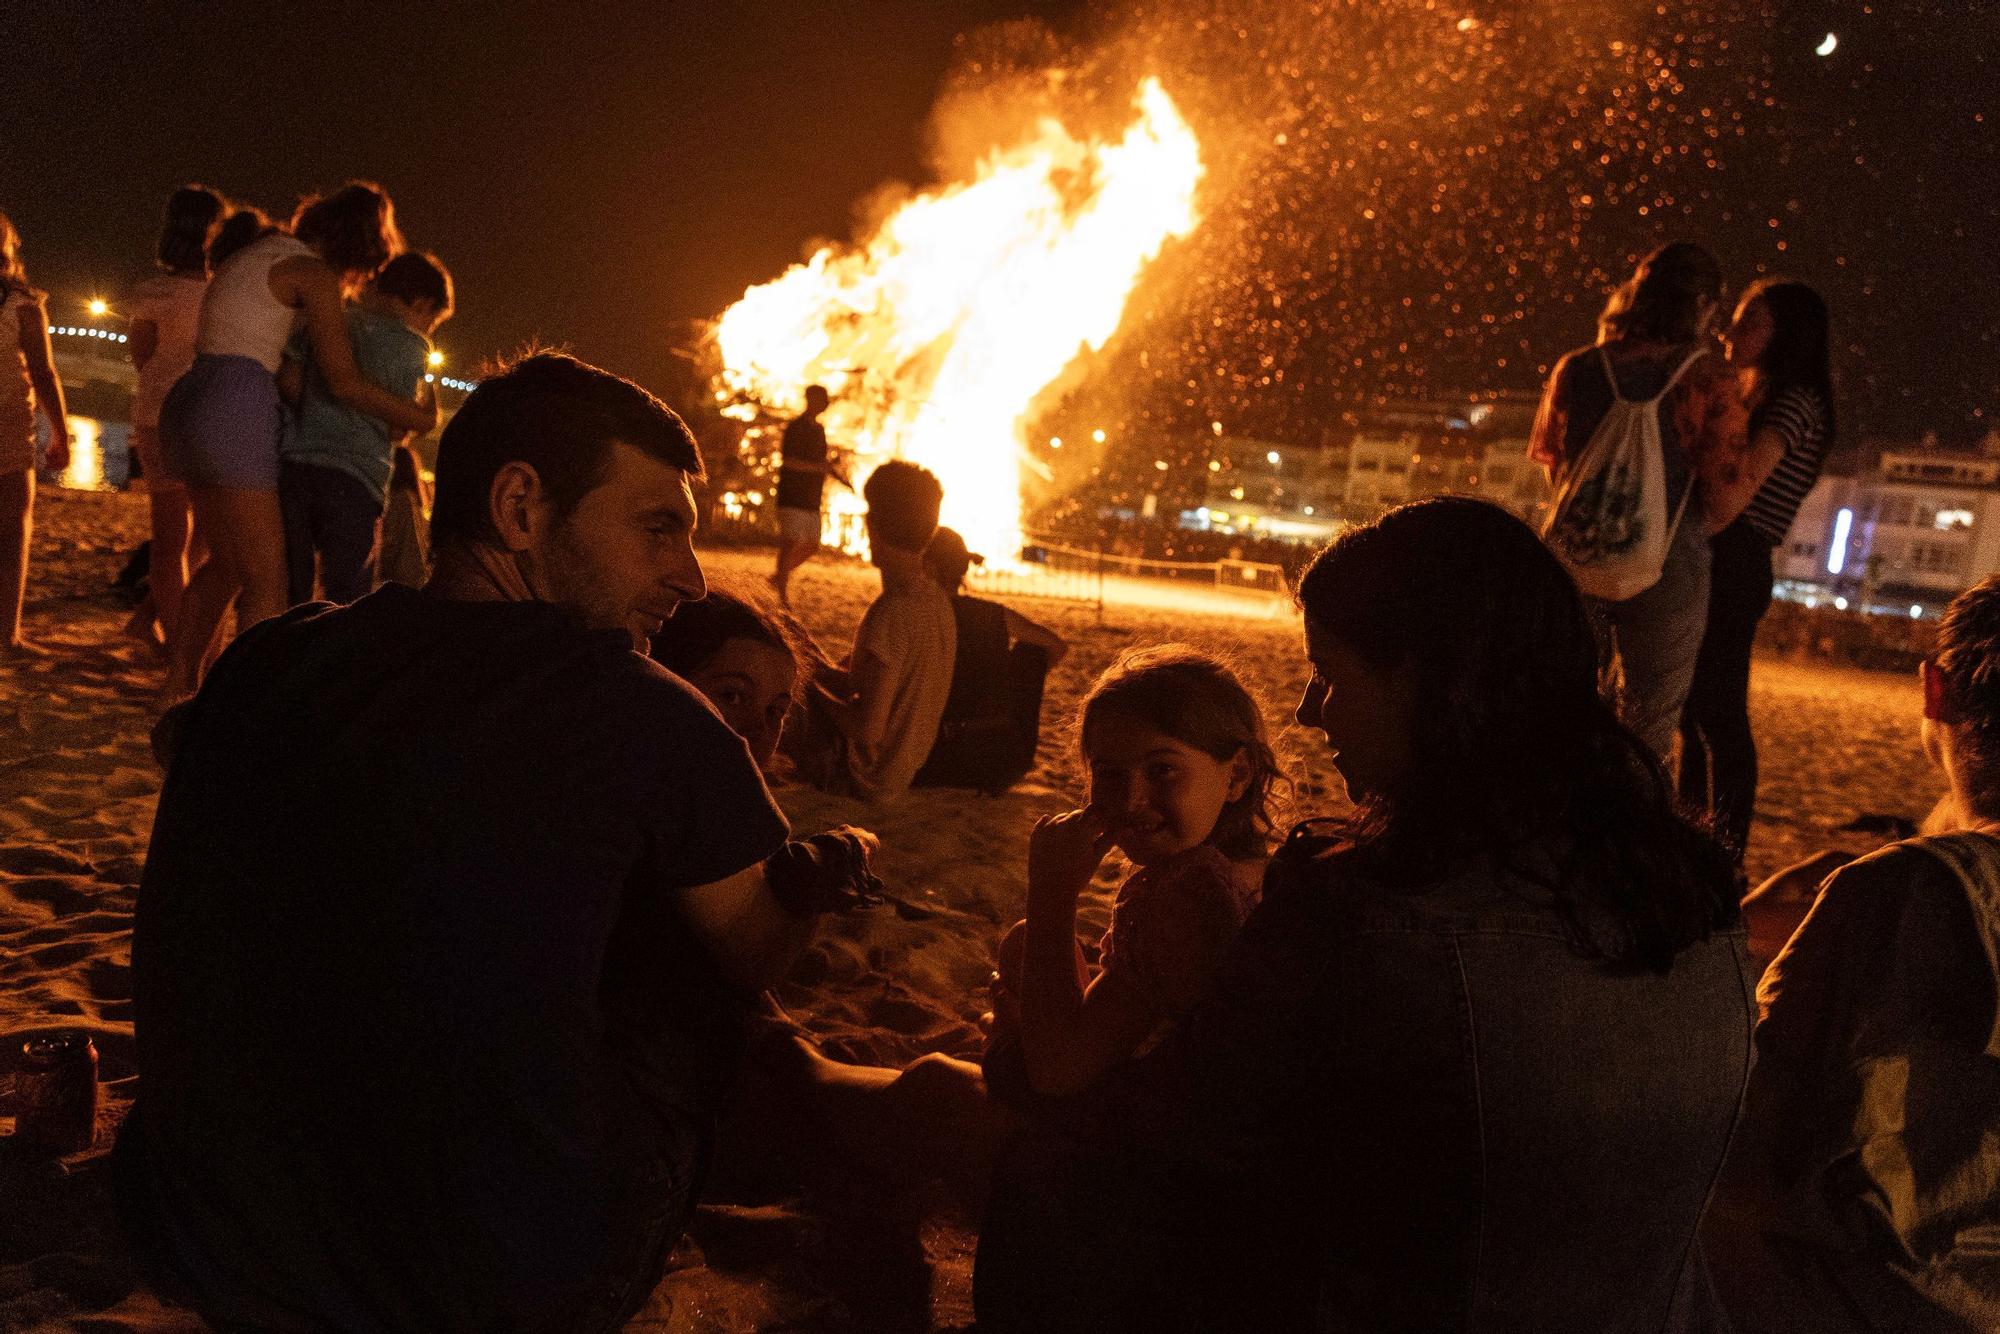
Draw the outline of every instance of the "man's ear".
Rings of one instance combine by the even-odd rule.
[[[509,460],[496,472],[489,490],[489,517],[503,547],[511,552],[527,551],[537,543],[542,485],[534,467],[522,460]]]
[[[1951,724],[1960,721],[1949,699],[1949,680],[1943,670],[1933,661],[1927,658],[1920,665],[1920,677],[1922,686],[1924,718],[1934,723]]]

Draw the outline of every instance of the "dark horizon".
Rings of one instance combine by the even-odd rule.
[[[646,5],[627,2],[587,11],[463,8],[426,26],[379,2],[345,7],[333,32],[234,2],[184,14],[132,3],[27,10],[9,19],[28,59],[11,74],[0,204],[22,229],[30,276],[52,292],[52,320],[74,320],[88,295],[117,296],[147,269],[160,202],[191,179],[284,215],[298,195],[358,175],[386,185],[411,245],[436,251],[457,277],[460,312],[438,337],[456,372],[537,339],[664,390],[676,380],[673,349],[743,292],[802,258],[813,239],[849,240],[858,208],[887,182],[928,183],[932,111],[943,89],[990,75],[995,51],[1023,64],[1038,54],[1105,78],[1134,50],[1173,50],[1177,94],[1224,153],[1235,103],[1254,133],[1271,67],[1322,61],[1310,108],[1320,135],[1356,136],[1355,104],[1393,95],[1354,70],[1356,50],[1393,65],[1419,44],[1401,7],[1292,24],[1262,14],[1247,50],[1181,33],[1212,6],[1191,0],[1180,15],[1069,0],[898,0],[832,19],[808,4]],[[1639,123],[1657,142],[1699,104],[1748,117],[1705,164],[1672,161],[1651,171],[1676,206],[1647,212],[1591,175],[1646,177],[1643,144],[1608,165],[1564,159],[1570,192],[1606,196],[1544,234],[1528,187],[1506,180],[1465,201],[1457,254],[1398,257],[1407,232],[1387,226],[1440,168],[1430,152],[1370,162],[1334,196],[1321,161],[1298,149],[1204,202],[1206,236],[1162,258],[1161,290],[1132,307],[1148,329],[1110,348],[1092,414],[1166,434],[1228,415],[1232,428],[1293,436],[1359,395],[1533,388],[1540,367],[1589,334],[1605,275],[1627,255],[1684,230],[1715,244],[1737,285],[1780,266],[1828,290],[1841,330],[1845,438],[1913,439],[1927,429],[1958,445],[1983,436],[2000,408],[2000,201],[1993,51],[2000,46],[2000,7],[1916,2],[1885,15],[1839,0],[1764,3],[1743,14],[1690,5],[1675,35],[1636,0],[1598,0],[1586,10],[1530,3],[1506,21],[1535,42],[1557,34],[1586,56],[1611,34],[1705,54],[1676,68],[1688,89]],[[1450,316],[1398,310],[1434,282],[1514,319],[1507,341],[1439,328]],[[1518,300],[1481,291],[1477,257],[1496,235],[1531,271]],[[1528,107],[1512,119],[1566,137],[1595,111]],[[1514,56],[1490,53],[1471,81],[1483,98],[1505,88]],[[1245,222],[1283,200],[1309,215],[1303,228]],[[1373,201],[1386,221],[1364,227],[1318,216]],[[1219,255],[1242,271],[1229,282],[1184,281]],[[1627,97],[1608,56],[1583,81]],[[1248,306],[1289,291],[1283,318],[1248,318]],[[1214,382],[1179,402],[1181,378],[1212,366]],[[1338,292],[1311,290],[1312,269],[1341,274]],[[1812,53],[1820,31],[1840,34],[1830,59]],[[1276,388],[1255,373],[1274,364],[1292,373]]]

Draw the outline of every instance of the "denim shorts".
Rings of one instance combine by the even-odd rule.
[[[161,411],[160,442],[162,455],[172,476],[190,485],[276,491],[278,483],[278,449],[282,412],[275,377],[256,360],[244,356],[202,354],[171,390]]]

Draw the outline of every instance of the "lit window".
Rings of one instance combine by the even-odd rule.
[[[1941,531],[1969,531],[1974,525],[1976,515],[1972,510],[1959,508],[1937,510],[1933,520],[1934,527]]]

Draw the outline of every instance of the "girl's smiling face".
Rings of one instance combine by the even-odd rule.
[[[1203,751],[1175,739],[1114,708],[1102,708],[1087,721],[1084,752],[1090,775],[1090,801],[1108,823],[1114,842],[1134,864],[1143,866],[1198,846],[1210,837],[1226,805],[1244,795],[1252,776],[1249,756],[1240,749],[1231,759],[1219,761]]]

